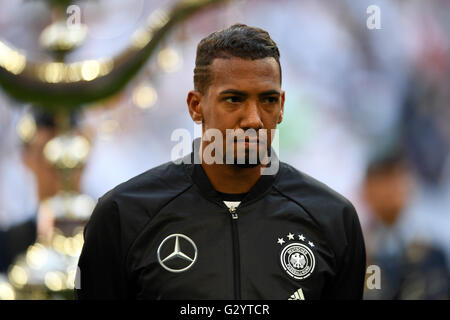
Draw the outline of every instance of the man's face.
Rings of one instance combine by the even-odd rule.
[[[398,219],[408,202],[411,193],[414,187],[414,181],[406,166],[398,164],[384,168],[378,172],[372,174],[366,178],[363,191],[365,199],[374,214],[386,225],[393,225]]]
[[[217,129],[222,133],[224,149],[226,145],[226,129],[243,130],[253,129],[257,132],[261,129],[267,129],[267,147],[270,147],[272,139],[271,130],[276,128],[277,124],[281,122],[284,108],[285,93],[281,90],[279,66],[275,59],[270,57],[262,59],[250,60],[238,58],[222,59],[214,59],[210,67],[212,81],[205,94],[196,93],[198,98],[197,113],[192,113],[192,104],[188,102],[193,120],[201,120],[203,124],[203,133],[209,129]],[[244,143],[246,160],[251,149],[257,150],[257,142],[253,142],[251,137],[249,143]],[[236,141],[233,148],[227,148],[226,152],[233,152],[233,158],[237,159]],[[259,134],[254,138],[261,138]]]

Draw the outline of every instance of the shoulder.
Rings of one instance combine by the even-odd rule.
[[[182,163],[178,164],[170,161],[153,168],[120,184],[102,197],[109,201],[113,201],[120,211],[127,211],[140,209],[145,211],[150,215],[156,211],[162,204],[177,196],[192,185],[192,180],[189,175],[187,165]]]
[[[364,257],[364,241],[358,215],[352,203],[342,195],[323,183],[287,164],[280,162],[280,175],[274,187],[284,196],[294,202],[304,210],[315,223],[319,229],[322,236],[326,239],[328,244],[332,249],[339,263],[343,261],[346,252],[350,252],[354,249],[358,251],[358,257]]]
[[[149,192],[161,191],[157,196],[164,196],[164,193],[169,192],[176,192],[179,190],[192,183],[190,176],[188,174],[187,165],[182,163],[178,164],[170,161],[148,170],[141,174],[136,176],[121,184],[120,184],[113,189],[114,195],[117,197],[136,196],[143,194],[146,196],[150,196]]]
[[[166,204],[189,188],[193,184],[188,172],[187,164],[176,164],[173,162],[168,162],[151,169],[120,184],[100,197],[96,206],[88,222],[92,229],[102,229],[106,227],[115,229],[123,235],[131,238],[140,231],[143,226]]]
[[[280,162],[280,175],[274,186],[281,194],[295,202],[305,210],[311,217],[315,221],[323,227],[330,227],[335,229],[341,227],[345,229],[352,225],[358,218],[355,208],[349,200],[325,184],[303,172],[284,162]]]
[[[350,201],[324,183],[297,169],[287,163],[281,162],[280,164],[281,170],[279,179],[277,181],[275,186],[280,192],[310,205],[322,205],[326,204],[328,206],[347,206],[351,205]]]

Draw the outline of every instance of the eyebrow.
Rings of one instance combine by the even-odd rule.
[[[237,90],[233,89],[226,89],[228,90],[221,91],[219,94],[219,95],[232,94],[240,96],[247,96],[248,94],[242,91]],[[279,91],[275,90],[269,90],[259,94],[259,96],[277,95],[280,96],[281,94]]]

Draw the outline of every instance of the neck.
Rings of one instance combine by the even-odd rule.
[[[202,162],[202,166],[204,170],[215,190],[224,193],[233,194],[249,192],[259,179],[261,175],[261,164],[252,168],[240,168],[234,165],[222,164],[207,164]]]
[[[201,165],[215,190],[224,193],[232,194],[247,193],[254,186],[261,176],[261,164],[251,168],[243,168],[230,164],[207,164],[202,161]],[[199,149],[203,151],[203,146]]]
[[[246,167],[241,167],[231,164],[208,164],[202,161],[201,160],[201,165],[209,181],[215,190],[222,193],[235,194],[248,193],[261,177],[261,171],[267,165],[261,164],[254,167],[244,168]],[[202,140],[200,139],[197,151],[199,154],[199,159],[202,159],[201,152],[203,155],[205,146]],[[196,149],[194,145],[192,149]]]

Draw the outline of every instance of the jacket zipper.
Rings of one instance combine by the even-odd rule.
[[[234,295],[236,300],[241,300],[241,282],[240,259],[240,249],[239,245],[238,224],[238,215],[235,207],[229,207],[229,211],[231,215],[232,239],[233,243],[233,252],[234,284]]]

